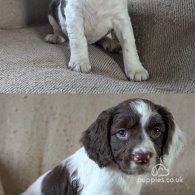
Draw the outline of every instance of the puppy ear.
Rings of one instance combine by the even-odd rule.
[[[169,145],[168,149],[168,153],[164,155],[164,160],[163,158],[165,165],[169,168],[171,168],[173,165],[175,160],[183,150],[184,148],[185,142],[186,142],[184,133],[181,131],[179,127],[175,124],[175,126],[172,137],[171,143]]]
[[[100,167],[104,167],[108,165],[112,162],[113,158],[110,146],[110,129],[112,122],[112,117],[114,113],[113,109],[108,109],[110,110],[103,111],[98,117],[94,123],[85,131],[83,136],[81,140],[87,152],[89,157],[97,163]]]
[[[171,168],[174,162],[174,161],[179,155],[183,149],[184,147],[185,140],[184,136],[182,132],[179,128],[175,123],[172,115],[166,108],[159,106],[158,107],[158,112],[160,113],[165,125],[166,130],[166,134],[164,135],[162,151],[161,150],[162,159],[161,159],[165,165],[169,168]]]

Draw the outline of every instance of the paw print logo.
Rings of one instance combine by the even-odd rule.
[[[159,176],[157,177],[168,176],[169,174],[169,169],[165,167],[166,166],[162,164],[158,164],[153,167],[151,172],[152,176]]]

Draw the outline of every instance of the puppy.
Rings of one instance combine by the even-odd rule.
[[[39,179],[26,190],[22,195],[138,195],[141,189],[142,184],[136,182],[139,177],[147,177],[147,174],[150,174],[153,167],[161,162],[169,168],[171,167],[175,158],[179,156],[184,144],[184,137],[181,131],[175,124],[172,114],[165,108],[150,101],[141,99],[132,99],[124,102],[115,107],[109,109],[101,113],[96,120],[84,133],[82,139],[83,146],[76,153],[64,160],[58,166],[42,175]]]
[[[143,81],[148,79],[149,75],[146,69],[142,65],[139,58],[136,48],[134,35],[133,30],[128,12],[128,4],[127,0],[58,0],[52,0],[49,9],[49,16],[48,14],[49,21],[53,28],[54,34],[50,34],[45,37],[45,41],[52,43],[61,43],[65,42],[65,38],[61,34],[61,32],[69,37],[69,41],[71,53],[70,60],[68,66],[71,70],[88,73],[91,69],[91,66],[89,61],[88,52],[88,48],[87,43],[92,44],[97,42],[101,45],[106,49],[111,50],[115,50],[118,45],[111,42],[104,36],[108,35],[112,31],[114,31],[116,36],[118,39],[122,48],[123,57],[124,63],[124,68],[126,75],[130,80],[137,81]]]

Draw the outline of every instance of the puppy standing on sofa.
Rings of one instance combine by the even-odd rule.
[[[84,132],[82,140],[83,146],[74,154],[61,162],[58,166],[44,174],[33,183],[22,195],[138,195],[142,186],[141,182],[138,185],[138,177],[144,178],[151,173],[152,167],[160,163],[164,163],[169,169],[173,163],[175,158],[179,156],[184,144],[184,137],[181,131],[175,124],[171,113],[161,106],[155,104],[150,101],[141,99],[133,99],[123,102],[115,107],[108,109],[101,113],[93,124]]]
[[[119,41],[122,48],[124,64],[124,68],[126,75],[130,80],[139,81],[143,81],[148,79],[149,75],[146,69],[142,65],[139,58],[136,48],[134,35],[133,30],[128,12],[128,0],[52,0],[49,10],[49,16],[48,14],[49,21],[53,28],[54,34],[50,34],[45,37],[45,41],[52,43],[62,43],[65,41],[64,37],[59,34],[62,32],[68,36],[71,51],[71,55],[68,67],[72,70],[88,73],[91,69],[91,66],[89,61],[88,52],[88,48],[87,43],[91,44],[98,42],[104,47],[113,47],[108,45],[107,40],[105,37],[107,35],[112,31],[114,31]]]

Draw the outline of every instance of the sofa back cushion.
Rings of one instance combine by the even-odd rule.
[[[13,28],[18,28],[27,26],[32,25],[42,24],[47,22],[47,14],[49,2],[49,0],[3,0],[1,1],[0,10],[0,29]]]

